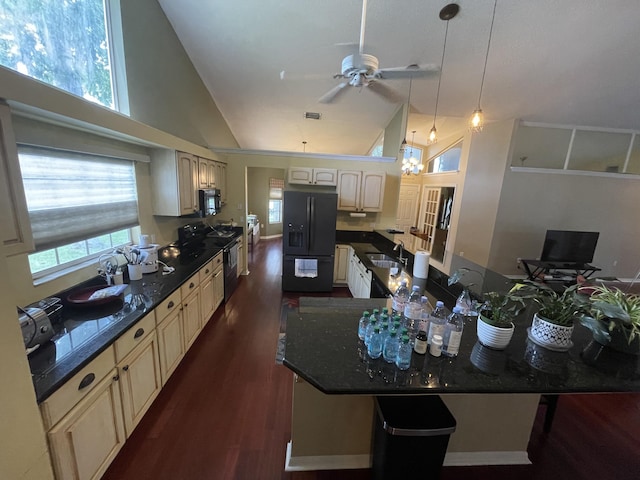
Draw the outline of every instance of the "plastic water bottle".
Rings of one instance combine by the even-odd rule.
[[[389,323],[385,321],[383,321],[380,325],[380,332],[382,345],[384,346],[384,343],[389,335]]]
[[[434,335],[439,335],[444,338],[444,332],[445,326],[447,319],[447,313],[445,309],[443,301],[437,301],[435,309],[431,312],[428,336],[428,343],[430,344],[432,339]]]
[[[418,331],[419,325],[422,315],[422,308],[420,287],[417,285],[413,285],[411,293],[405,305],[404,316],[406,319],[406,325],[410,333],[410,337],[414,338]]]
[[[368,311],[364,311],[359,321],[358,330],[358,335],[359,339],[364,341],[365,339],[366,329],[369,324],[370,318],[370,312]]]
[[[408,301],[410,294],[407,284],[407,280],[402,280],[400,285],[394,294],[392,302],[392,311],[394,315],[403,315],[406,302]]]
[[[382,354],[383,345],[382,344],[382,340],[379,327],[375,326],[368,345],[367,352],[369,356],[373,359],[379,358]]]
[[[372,314],[370,318],[374,318],[378,321],[380,320],[380,316],[379,309],[375,308],[374,308],[372,312]]]
[[[465,287],[459,296],[456,301],[456,307],[461,307],[461,312],[464,316],[471,315],[473,308],[473,303],[469,292]]]
[[[384,360],[388,363],[394,363],[398,354],[399,344],[397,333],[395,330],[390,330],[389,334],[384,343],[383,350],[383,356]]]
[[[402,336],[395,362],[397,367],[401,370],[405,370],[409,369],[411,362],[412,347],[409,343],[409,336],[406,335]]]
[[[431,306],[427,297],[422,295],[421,300],[422,307],[421,318],[418,327],[418,331],[422,331],[428,334],[429,328],[429,319],[431,312]]]
[[[369,346],[371,338],[374,332],[374,328],[377,327],[377,320],[374,316],[373,318],[370,318],[370,321],[365,333],[365,338],[364,340],[367,347]]]
[[[451,357],[457,356],[458,354],[464,326],[464,317],[461,307],[457,306],[453,308],[453,312],[449,317],[445,325],[445,332],[443,338],[442,354]]]

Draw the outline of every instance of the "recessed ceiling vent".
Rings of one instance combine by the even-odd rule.
[[[304,118],[307,119],[309,119],[320,120],[321,116],[321,114],[320,113],[312,112],[305,112],[304,114]]]

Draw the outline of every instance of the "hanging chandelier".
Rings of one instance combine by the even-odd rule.
[[[422,162],[422,158],[419,160],[415,158],[413,154],[415,130],[412,130],[412,140],[410,145],[409,158],[403,158],[402,165],[402,170],[403,174],[408,175],[412,174],[417,175],[421,173],[424,168],[424,166]]]
[[[481,100],[486,71],[487,63],[490,47],[497,3],[497,0],[494,0],[494,4],[492,18],[488,40],[487,50],[486,52],[484,66],[481,83],[479,96],[477,108],[473,112],[469,122],[469,129],[473,132],[481,132],[484,125],[484,115],[480,105],[481,105]]]

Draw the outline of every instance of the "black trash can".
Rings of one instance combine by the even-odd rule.
[[[416,479],[438,479],[450,436],[456,429],[456,420],[438,395],[419,395],[417,396],[376,396],[376,416],[373,443],[373,459],[372,476],[373,480]]]

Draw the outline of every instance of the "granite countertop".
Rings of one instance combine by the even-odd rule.
[[[489,349],[477,343],[475,319],[470,316],[465,326],[459,356],[452,358],[413,354],[410,370],[402,371],[380,359],[370,360],[362,343],[357,336],[357,324],[364,305],[369,309],[381,307],[390,301],[383,299],[351,299],[302,297],[298,311],[289,314],[287,320],[284,364],[321,391],[328,394],[378,394],[471,393],[550,393],[631,392],[640,391],[640,358],[615,352],[594,342],[590,330],[577,324],[573,336],[574,346],[567,352],[554,352],[540,347],[528,340],[527,329],[531,322],[532,312],[525,311],[515,320],[516,328],[510,346],[502,352]]]
[[[201,248],[188,255],[182,253],[177,245],[171,244],[160,249],[158,253],[159,260],[175,268],[174,272],[163,276],[161,265],[157,273],[144,274],[142,280],[129,282],[125,291],[117,300],[97,306],[73,306],[68,303],[63,306],[61,318],[53,323],[55,334],[51,340],[42,345],[28,357],[37,400],[40,404],[77,372],[113,343],[122,335],[176,290],[191,276],[223,249],[224,244],[231,242],[242,234],[242,228],[237,228],[233,237],[222,239],[206,238]],[[83,287],[104,284],[104,280],[100,276],[53,296],[65,299],[70,292]]]

